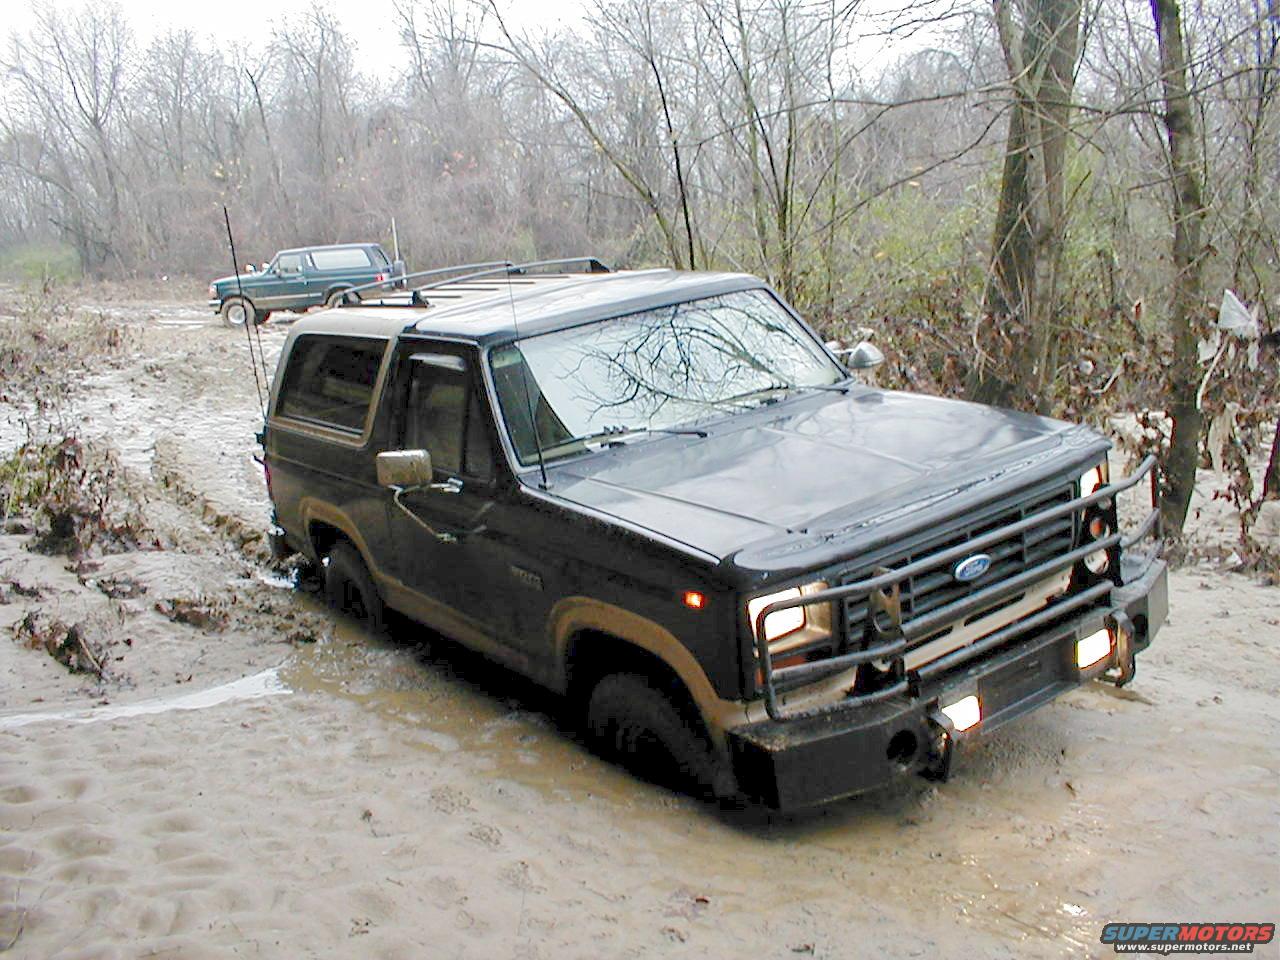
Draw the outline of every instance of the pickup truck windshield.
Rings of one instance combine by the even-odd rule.
[[[750,290],[690,301],[528,338],[493,351],[490,358],[503,418],[522,465],[536,462],[538,444],[547,461],[581,452],[600,442],[620,442],[624,436],[669,429],[721,413],[772,401],[788,390],[831,385],[846,376],[799,323],[765,290]]]

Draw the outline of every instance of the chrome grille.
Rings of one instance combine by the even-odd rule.
[[[955,581],[949,565],[902,581],[900,591],[904,627],[913,619],[1013,576],[1071,550],[1075,542],[1077,520],[1070,514],[1046,522],[988,546],[982,551],[992,558],[991,566],[981,577],[969,582]],[[839,583],[846,584],[867,578],[878,568],[897,569],[1059,504],[1072,500],[1075,495],[1074,484],[1061,484],[1032,495],[1013,507],[998,507],[994,513],[979,517],[944,540],[931,540],[904,551],[893,553],[870,565],[861,567],[841,576]],[[868,604],[866,598],[850,598],[844,602],[846,634],[851,649],[858,649],[867,629]],[[1014,596],[993,607],[975,612],[967,619],[971,622],[1017,600]],[[915,639],[911,647],[918,647],[940,634]]]

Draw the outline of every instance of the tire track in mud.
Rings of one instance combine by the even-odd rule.
[[[199,520],[210,533],[220,538],[247,560],[265,569],[272,569],[273,563],[263,527],[260,522],[249,521],[197,489],[179,468],[162,463],[158,457],[151,470],[151,476],[159,490],[165,493],[175,504],[189,512],[192,518]]]

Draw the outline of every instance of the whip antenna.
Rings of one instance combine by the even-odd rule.
[[[260,334],[258,344],[258,354],[255,358],[253,335],[248,328],[252,325],[256,325],[248,310],[243,295],[243,290],[228,209],[224,203],[223,209],[232,265],[237,288],[237,295],[241,302],[241,309],[244,310],[245,319],[244,323],[246,336],[259,404],[265,425],[266,419],[266,406],[263,393],[263,386],[259,376],[259,362],[261,361],[265,377],[265,359],[262,355]]]
[[[506,265],[506,275],[509,301],[516,340],[516,349],[520,353],[522,369],[520,375],[536,451],[541,477],[541,486],[545,491],[549,486],[533,403],[529,385],[529,377],[532,375],[519,344],[520,338],[518,330],[517,310],[514,303],[512,276],[514,265],[510,261]]]

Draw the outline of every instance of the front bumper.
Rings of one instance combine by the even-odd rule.
[[[749,796],[772,807],[790,809],[830,801],[877,787],[903,774],[927,770],[949,760],[949,738],[979,736],[1114,668],[1132,675],[1132,663],[1117,663],[1146,648],[1168,614],[1167,566],[1155,558],[1136,579],[1112,591],[1106,605],[1094,607],[1014,640],[1008,647],[913,683],[907,692],[878,702],[853,702],[846,708],[785,720],[766,720],[728,731],[729,749],[740,789]],[[1129,645],[1113,643],[1111,654],[1083,671],[1076,666],[1076,642],[1106,627],[1114,629],[1118,622],[1133,633]],[[970,694],[978,695],[983,716],[978,725],[960,734],[946,732],[938,707]]]
[[[206,302],[208,307],[215,313],[220,312],[222,304],[222,299],[208,299]]]

